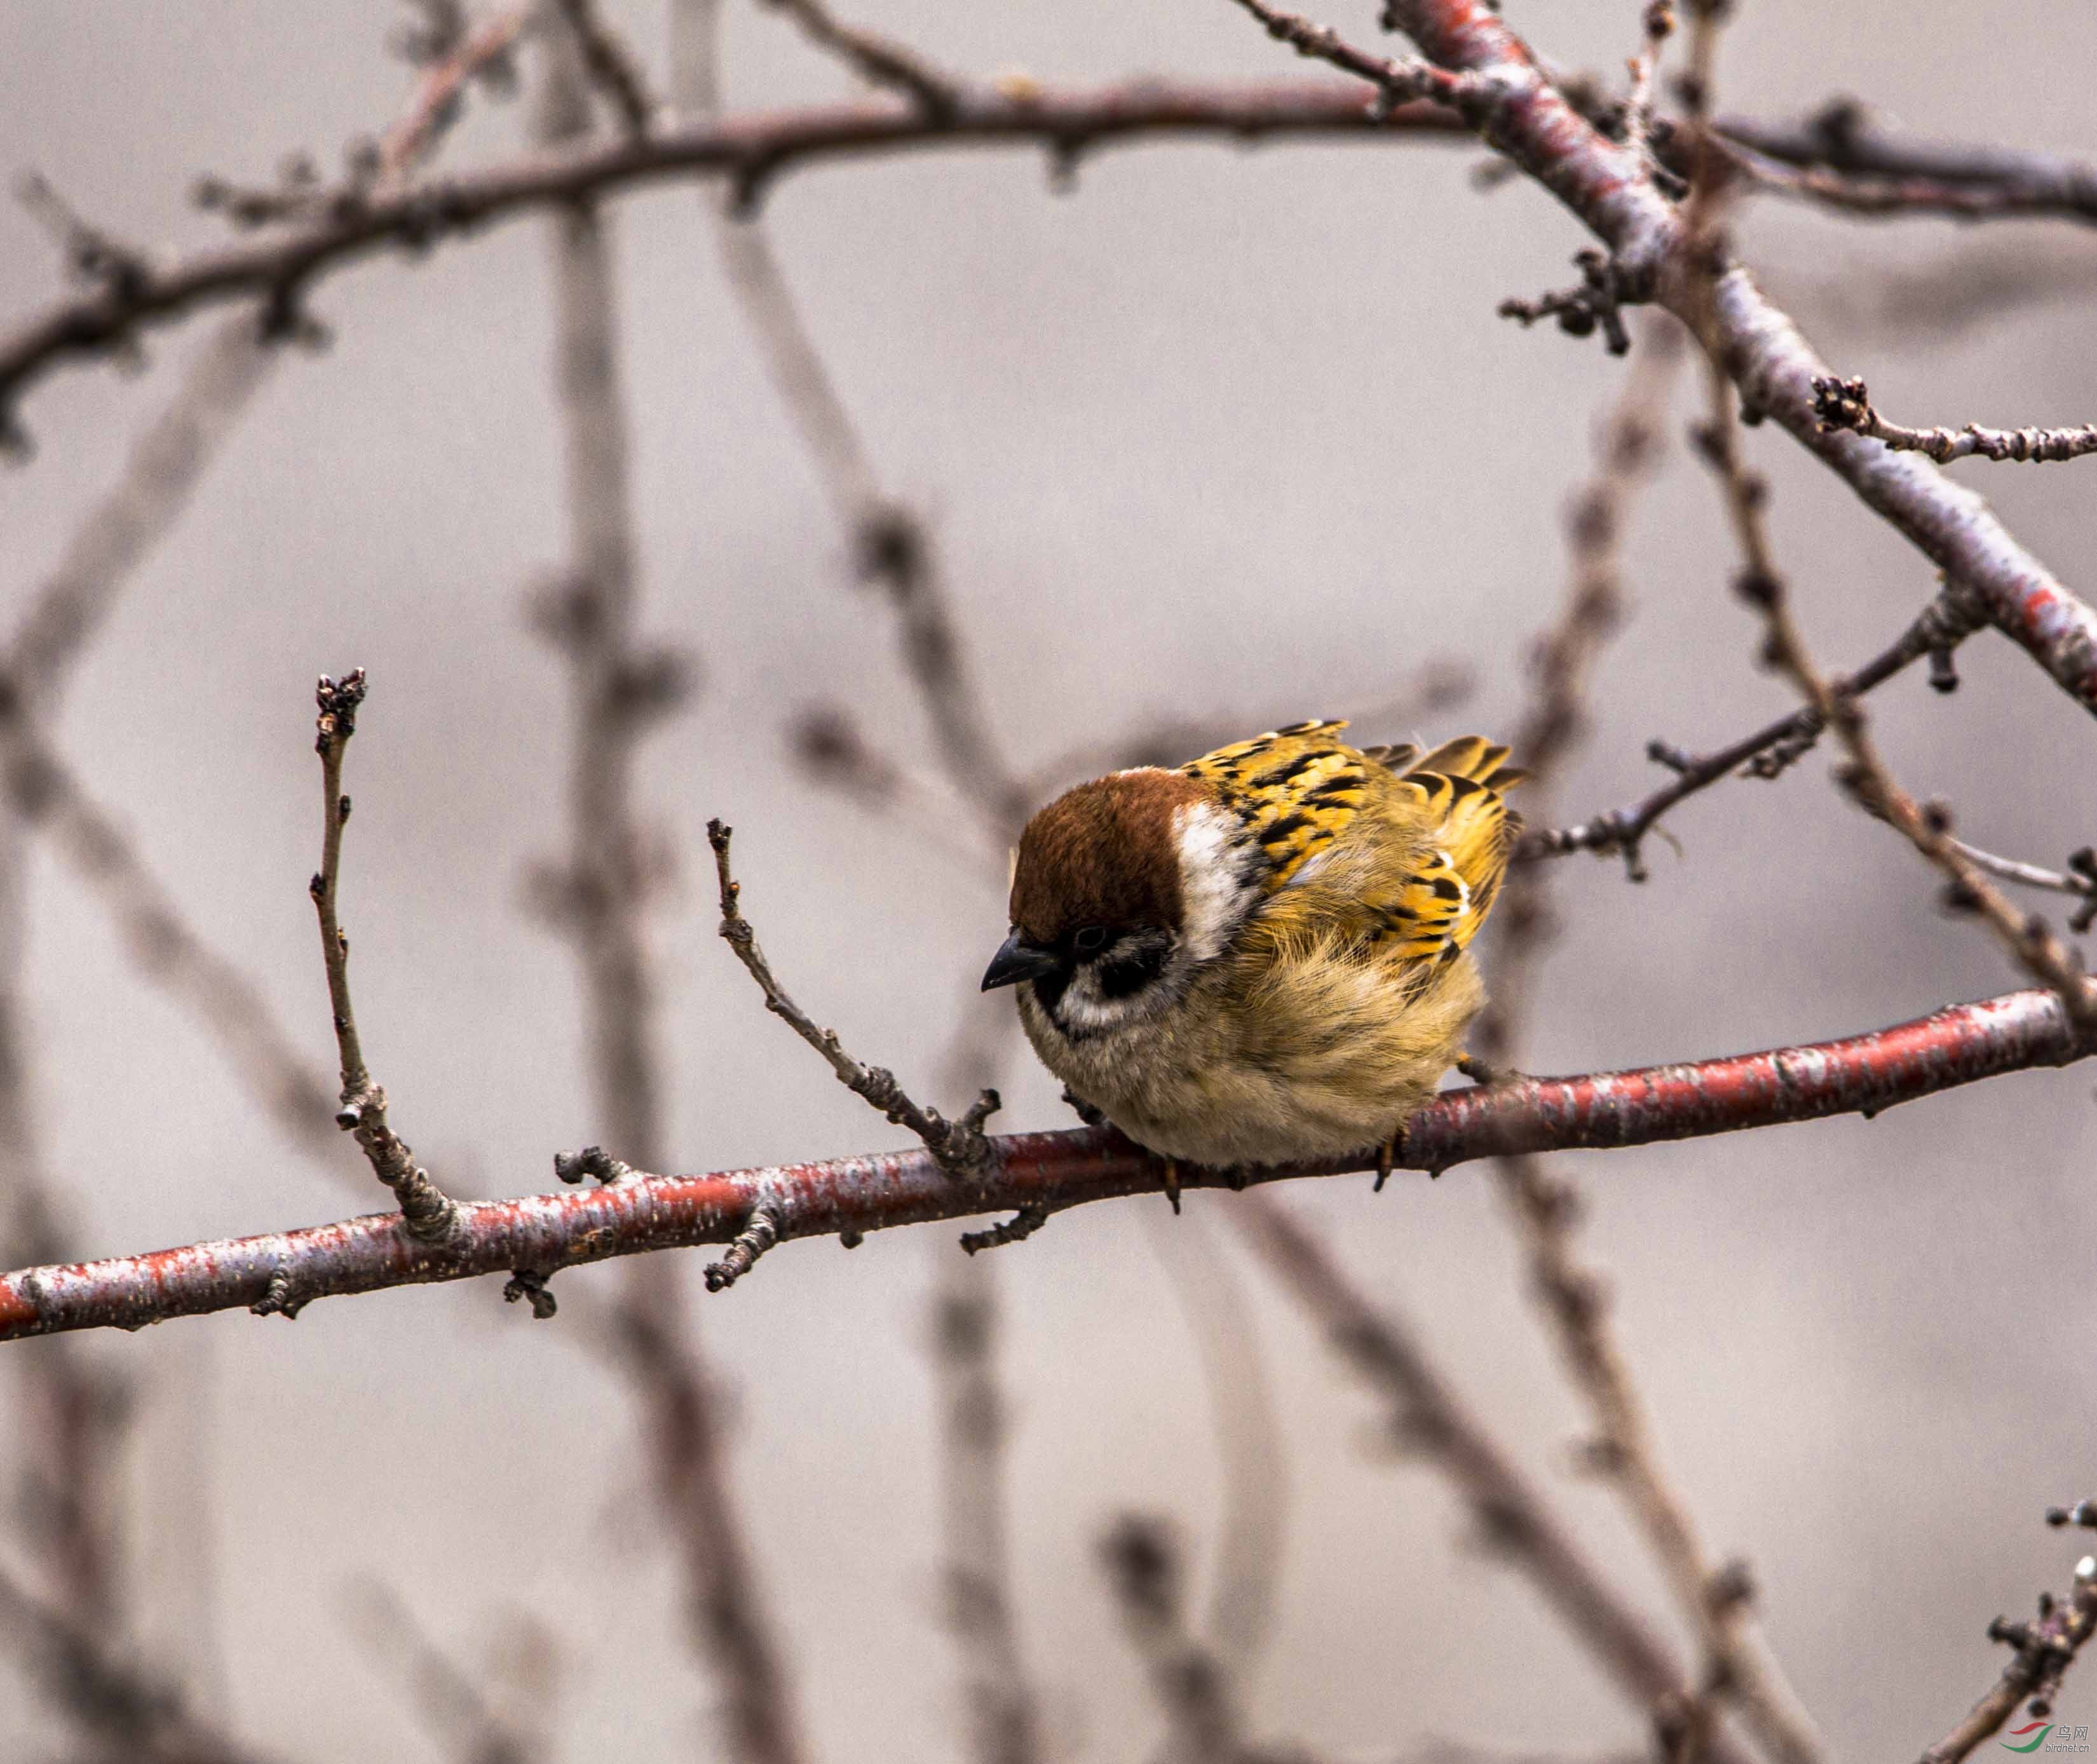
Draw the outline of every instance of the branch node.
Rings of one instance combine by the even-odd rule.
[[[565,1184],[580,1184],[588,1177],[593,1177],[602,1184],[607,1185],[633,1175],[633,1167],[606,1153],[601,1145],[592,1145],[578,1151],[556,1153],[554,1161],[557,1178]]]
[[[288,1271],[280,1268],[272,1273],[264,1295],[249,1307],[252,1314],[260,1316],[278,1315],[294,1321],[306,1301],[294,1297],[293,1282]]]
[[[514,1269],[501,1293],[506,1303],[528,1300],[534,1320],[551,1320],[558,1313],[558,1301],[549,1287],[550,1275],[545,1272],[523,1268]]]
[[[1031,1202],[1020,1207],[1013,1218],[983,1230],[964,1233],[959,1240],[961,1247],[970,1254],[1025,1241],[1046,1223],[1051,1210],[1046,1202]]]
[[[768,1202],[756,1202],[743,1229],[733,1238],[721,1259],[707,1266],[703,1276],[709,1293],[722,1292],[749,1272],[757,1261],[778,1242],[781,1224],[781,1215]]]
[[[1649,277],[1635,276],[1609,253],[1590,247],[1576,253],[1574,261],[1582,271],[1582,285],[1569,290],[1550,291],[1534,300],[1510,297],[1499,303],[1498,315],[1518,320],[1525,329],[1546,317],[1555,318],[1561,330],[1571,336],[1585,337],[1600,329],[1610,354],[1621,357],[1629,352],[1631,340],[1622,316],[1622,307],[1648,302],[1653,295]]]

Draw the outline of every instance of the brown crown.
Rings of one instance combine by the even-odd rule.
[[[1147,768],[1113,775],[1075,788],[1039,811],[1027,825],[1018,846],[1010,904],[1011,924],[1030,942],[1049,946],[1072,930],[1085,925],[1180,926],[1182,913],[1174,816],[1180,807],[1208,795],[1206,786],[1176,773]]]

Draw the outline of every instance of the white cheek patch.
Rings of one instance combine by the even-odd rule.
[[[1074,976],[1057,1001],[1054,1014],[1066,1032],[1079,1037],[1094,1035],[1121,1026],[1148,1015],[1155,1003],[1141,994],[1112,999],[1101,995],[1096,973],[1084,969]]]
[[[1180,956],[1190,964],[1201,964],[1220,954],[1255,902],[1259,891],[1243,860],[1243,830],[1237,818],[1208,803],[1197,803],[1179,810],[1175,820],[1181,889]]]

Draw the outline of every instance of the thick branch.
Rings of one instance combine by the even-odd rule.
[[[1823,431],[1815,407],[1814,382],[1829,374],[1788,317],[1767,300],[1744,267],[1725,268],[1712,288],[1710,266],[1691,249],[1683,217],[1635,152],[1603,134],[1543,75],[1526,46],[1482,0],[1390,0],[1386,22],[1409,33],[1432,61],[1454,72],[1491,76],[1495,96],[1481,122],[1495,146],[1549,190],[1609,247],[1611,287],[1622,299],[1656,298],[1693,327],[1757,414],[1773,418],[1844,478],[1859,497],[1986,605],[1993,622],[2027,650],[2085,707],[2097,713],[2097,612],[2073,596],[2044,565],[2018,544],[1981,499],[1915,454],[1898,454],[1853,433]]]
[[[636,1176],[591,1190],[459,1205],[459,1231],[442,1247],[418,1244],[394,1214],[84,1264],[28,1269],[0,1277],[0,1340],[101,1326],[124,1327],[252,1305],[278,1286],[297,1301],[532,1267],[544,1269],[663,1248],[731,1241],[760,1206],[772,1212],[782,1239],[869,1231],[1008,1209],[1067,1206],[1166,1188],[1167,1166],[1107,1129],[991,1138],[991,1174],[980,1184],[957,1184],[922,1149],[688,1176]],[[2012,1070],[2072,1063],[2097,1052],[2097,1041],[2073,1033],[2057,994],[2035,988],[1960,1006],[1854,1038],[1685,1064],[1556,1079],[1525,1079],[1443,1092],[1408,1122],[1397,1166],[1438,1172],[1472,1159],[1516,1152],[1613,1149],[1880,1110]],[[1215,1188],[1376,1169],[1373,1149],[1324,1162],[1233,1172],[1179,1167],[1182,1188]]]

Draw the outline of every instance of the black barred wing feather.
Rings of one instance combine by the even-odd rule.
[[[1285,886],[1309,860],[1347,833],[1367,802],[1375,765],[1365,755],[1336,739],[1345,721],[1302,722],[1217,750],[1184,765],[1180,771],[1215,786],[1246,824],[1266,863],[1265,885],[1270,892]],[[1378,776],[1373,786],[1387,787],[1388,780]]]
[[[1265,862],[1269,894],[1300,885],[1263,910],[1272,935],[1315,929],[1287,923],[1300,916],[1359,944],[1377,958],[1425,966],[1455,958],[1474,937],[1492,904],[1521,827],[1503,795],[1526,775],[1507,764],[1509,750],[1470,736],[1448,742],[1423,755],[1412,746],[1354,749],[1338,739],[1342,721],[1302,722],[1215,751],[1183,767],[1184,773],[1215,785],[1246,822]],[[1344,898],[1320,882],[1328,873],[1311,860],[1351,847],[1359,860],[1336,867],[1353,882]]]
[[[1386,913],[1390,921],[1386,932],[1401,959],[1447,960],[1468,946],[1489,913],[1521,826],[1502,794],[1522,781],[1527,774],[1507,764],[1508,749],[1466,736],[1409,762],[1396,787],[1421,817],[1430,844],[1424,858],[1410,867]]]

